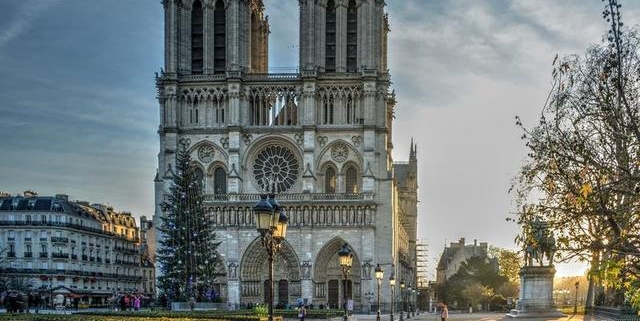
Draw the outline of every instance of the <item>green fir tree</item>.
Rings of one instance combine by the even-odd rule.
[[[192,298],[201,301],[210,297],[211,289],[207,286],[213,283],[214,275],[211,268],[220,265],[220,259],[216,250],[220,243],[216,241],[213,222],[205,212],[202,180],[198,173],[198,167],[193,163],[187,150],[184,146],[179,152],[176,159],[176,166],[172,185],[166,201],[162,205],[164,213],[162,224],[159,229],[161,235],[157,258],[162,275],[158,277],[158,285],[161,292],[171,300],[186,301]]]

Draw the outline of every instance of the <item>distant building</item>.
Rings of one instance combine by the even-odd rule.
[[[474,257],[479,257],[494,261],[495,259],[488,257],[488,246],[486,242],[479,243],[475,239],[473,244],[465,244],[465,238],[460,238],[459,243],[450,243],[450,246],[445,248],[440,258],[436,272],[436,284],[442,284],[457,272],[461,264]],[[497,270],[497,262],[495,262],[496,268]]]
[[[148,270],[150,262],[143,260],[140,254],[140,234],[134,218],[129,212],[115,212],[113,208],[108,206],[76,201],[69,201],[67,195],[57,195],[53,197],[38,196],[30,192],[20,196],[0,195],[0,248],[4,257],[0,261],[0,269],[2,274],[21,281],[27,291],[39,292],[46,297],[58,294],[80,298],[81,302],[95,306],[106,305],[109,297],[118,292],[140,292],[150,287],[144,285],[144,271]]]

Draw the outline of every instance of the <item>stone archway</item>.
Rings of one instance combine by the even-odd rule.
[[[269,270],[268,261],[268,254],[263,246],[260,238],[258,237],[248,246],[243,256],[240,266],[240,304],[264,302],[268,288],[268,274]],[[280,251],[274,255],[274,305],[281,304],[294,304],[301,295],[301,287],[300,262],[295,252],[289,243],[285,240],[281,245]]]
[[[313,274],[314,292],[313,303],[317,305],[322,304],[328,304],[333,308],[341,308],[344,303],[343,297],[344,297],[345,286],[343,279],[342,269],[339,264],[338,257],[338,253],[344,243],[349,243],[339,237],[335,237],[327,242],[318,253],[315,261]],[[361,283],[361,262],[354,248],[350,245],[353,255],[353,261],[349,276],[346,285],[347,299],[352,299],[356,302],[360,302],[361,295],[360,291]]]

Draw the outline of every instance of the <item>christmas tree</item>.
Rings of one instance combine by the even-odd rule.
[[[215,241],[214,225],[210,218],[205,212],[203,204],[203,182],[197,173],[198,167],[193,163],[189,154],[184,146],[177,155],[176,164],[172,185],[166,201],[162,203],[163,213],[162,224],[159,228],[160,234],[160,247],[157,254],[157,259],[162,274],[158,279],[158,286],[161,292],[171,300],[178,301],[186,301],[191,299],[202,300],[207,292],[212,290],[207,287],[212,283],[214,276],[211,272],[213,267],[217,266],[221,263],[216,250],[219,243]]]

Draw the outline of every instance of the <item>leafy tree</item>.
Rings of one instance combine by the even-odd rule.
[[[519,253],[515,251],[497,247],[491,246],[489,249],[489,254],[497,259],[499,267],[499,271],[500,275],[505,276],[508,280],[510,282],[516,285],[518,285],[520,281],[519,273],[522,263],[522,259]]]
[[[491,295],[507,281],[507,278],[499,274],[496,264],[490,260],[479,257],[472,257],[461,264],[457,272],[444,283],[437,288],[438,295],[441,300],[450,303],[455,304],[459,307],[465,307],[476,302],[479,297],[472,296],[468,290],[480,287],[491,290]]]
[[[214,224],[204,210],[201,178],[197,174],[197,167],[193,163],[184,145],[179,152],[176,159],[176,171],[173,176],[173,181],[167,201],[162,204],[164,215],[162,219],[162,224],[159,228],[161,235],[157,258],[162,274],[158,279],[158,286],[170,299],[175,300],[185,301],[192,297],[201,300],[205,297],[207,283],[211,285],[211,267],[219,264],[220,259],[216,251],[219,242],[215,242]]]
[[[573,258],[591,262],[590,279],[608,287],[608,304],[620,306],[627,300],[640,307],[640,160],[640,106],[638,102],[640,91],[640,37],[637,30],[625,30],[621,21],[620,6],[616,0],[608,0],[602,16],[612,25],[603,42],[588,49],[584,57],[572,56],[554,60],[552,89],[537,124],[529,129],[517,118],[516,124],[524,130],[523,138],[530,151],[513,187],[520,210],[516,219],[522,226],[540,216],[545,219],[556,236],[559,258],[565,260]]]

